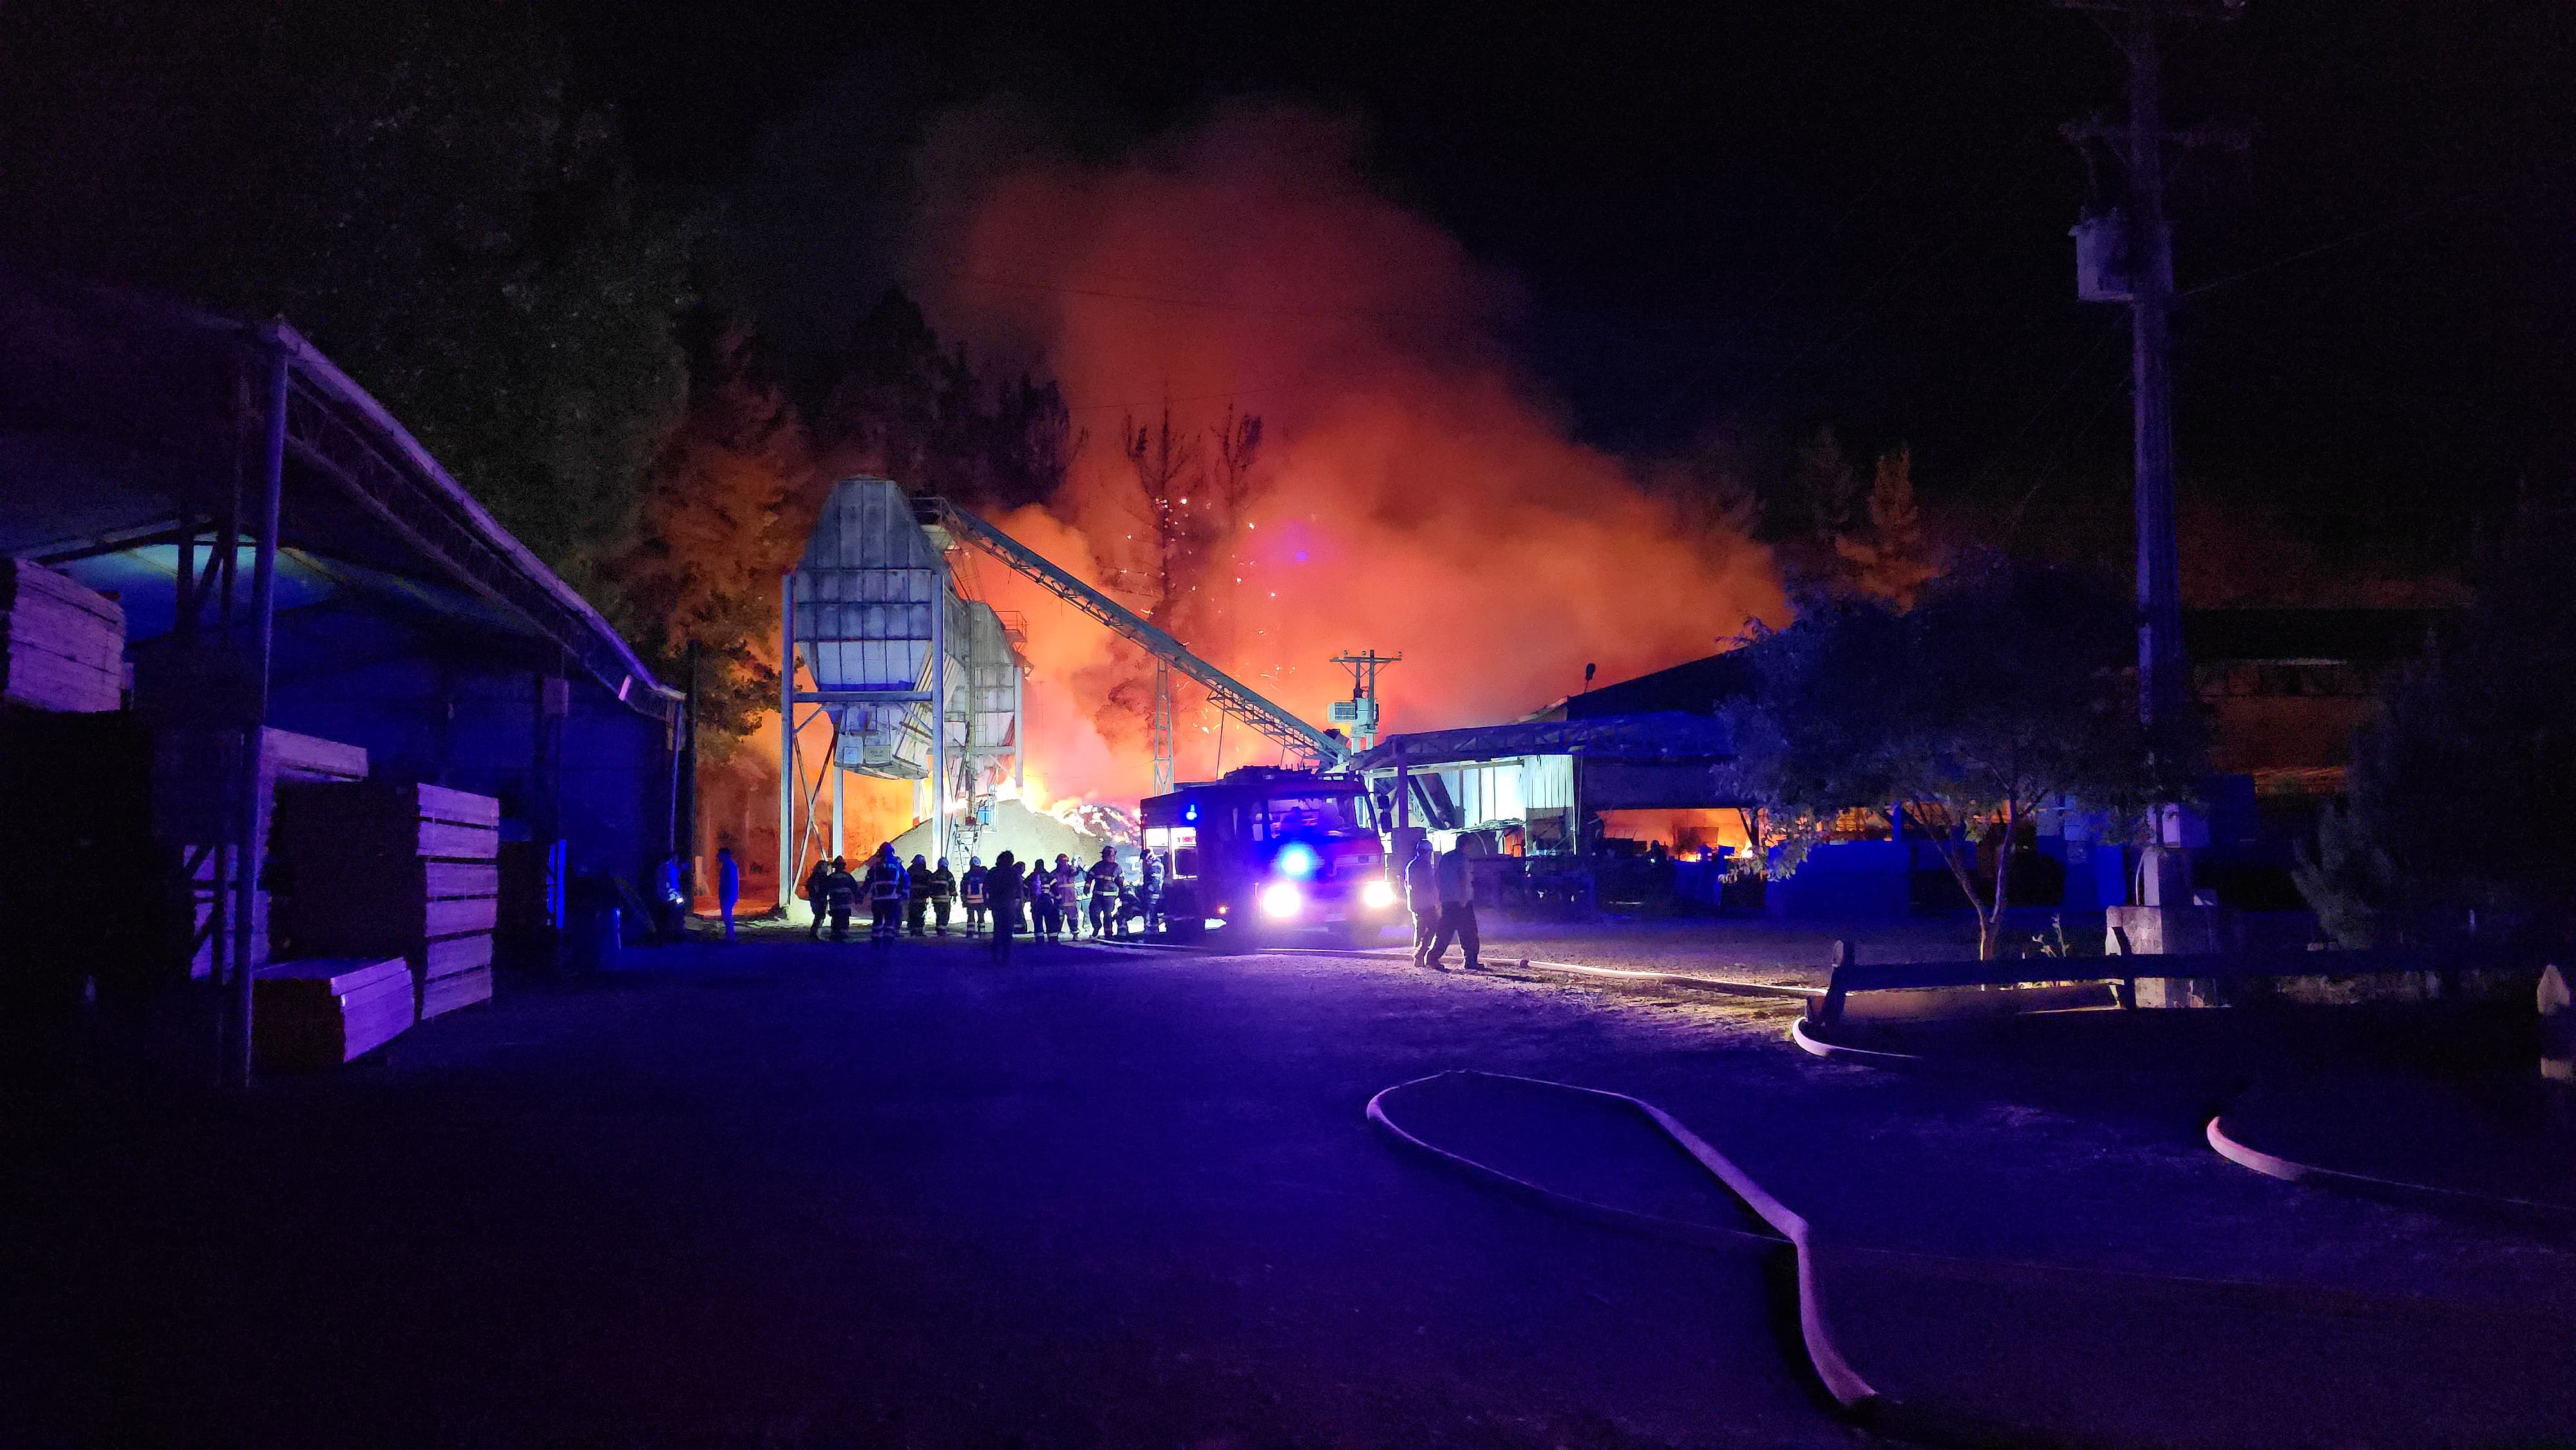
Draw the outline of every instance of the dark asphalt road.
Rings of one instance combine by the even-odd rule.
[[[1553,995],[1471,990],[1388,966],[1315,958],[1185,959],[1057,948],[996,970],[969,948],[903,947],[890,961],[795,941],[641,954],[613,977],[536,989],[421,1027],[372,1060],[323,1076],[269,1080],[246,1102],[126,1100],[16,1131],[33,1213],[4,1259],[22,1309],[4,1338],[0,1442],[12,1445],[1122,1446],[1848,1444],[1776,1336],[1760,1258],[1634,1240],[1556,1218],[1436,1172],[1373,1135],[1361,1110],[1376,1089],[1453,1065],[1527,1071],[1580,1021],[1581,1003]]]

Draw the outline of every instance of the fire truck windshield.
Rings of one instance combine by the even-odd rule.
[[[1268,837],[1307,834],[1337,834],[1374,831],[1366,798],[1359,795],[1301,795],[1272,798],[1263,804]]]

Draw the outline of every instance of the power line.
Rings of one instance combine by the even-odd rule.
[[[2568,164],[2565,160],[2545,164],[2532,172],[2490,183],[2229,275],[2180,291],[2178,297],[2193,297],[2391,231],[2504,190],[2530,183]]]
[[[2001,465],[2023,438],[2071,391],[2082,376],[2099,358],[2110,341],[2122,335],[2122,329],[2109,321],[2100,325],[2092,343],[2081,352],[2076,362],[2056,387],[2031,415],[2000,444],[1984,465],[1971,476],[1970,490],[1984,483]]]

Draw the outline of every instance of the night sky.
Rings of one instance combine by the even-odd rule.
[[[1438,8],[867,6],[665,0],[589,8],[568,0],[583,81],[622,107],[638,162],[655,185],[760,208],[829,191],[853,251],[900,245],[904,155],[941,116],[1008,95],[1076,153],[1107,157],[1238,96],[1287,97],[1360,117],[1372,130],[1371,176],[1526,289],[1512,344],[1587,440],[1628,453],[1676,453],[1730,430],[1784,437],[1832,423],[1861,451],[1908,442],[1926,499],[1992,541],[2020,511],[2019,542],[2125,526],[2126,344],[2121,312],[2075,301],[2068,228],[2083,198],[2084,170],[2057,123],[2121,105],[2119,56],[2093,18],[2032,1],[1711,6],[1682,22],[1645,7],[1555,7],[1533,18]],[[2235,23],[2187,26],[2169,46],[2170,117],[2250,125],[2251,152],[2196,154],[2174,184],[2181,287],[2200,288],[2177,323],[2185,491],[2329,550],[2398,569],[2455,565],[2479,511],[2563,475],[2569,459],[2571,196],[2576,190],[2576,6],[2527,0],[2254,0]],[[828,319],[864,305],[865,262],[794,306]]]

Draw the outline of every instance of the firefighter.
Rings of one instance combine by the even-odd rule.
[[[1458,844],[1439,857],[1434,872],[1440,911],[1438,928],[1427,954],[1427,964],[1437,971],[1450,939],[1458,939],[1463,952],[1462,971],[1480,970],[1480,943],[1469,864],[1462,835]]]
[[[925,857],[917,854],[912,860],[907,871],[906,919],[908,934],[914,938],[923,938],[925,934],[925,918],[931,894],[931,870]]]
[[[727,844],[718,848],[718,898],[722,919],[723,939],[728,945],[735,942],[735,911],[741,894],[741,876],[739,864],[731,846]]]
[[[1000,852],[986,882],[992,914],[992,956],[997,965],[1009,962],[1012,936],[1020,929],[1020,907],[1026,884],[1023,869],[1016,861],[1012,852],[1005,850]]]
[[[890,842],[882,846],[870,868],[866,882],[871,911],[871,941],[881,949],[890,948],[902,928],[901,913],[910,890],[905,871]]]
[[[827,911],[825,888],[833,871],[843,869],[840,858],[818,859],[804,884],[803,895],[810,904],[813,915],[813,919],[809,932],[811,939],[819,941],[824,928]]]
[[[1164,869],[1160,853],[1149,849],[1143,853],[1137,895],[1141,918],[1139,930],[1148,937],[1157,929],[1160,904],[1164,883]]]
[[[989,872],[978,857],[970,856],[969,866],[960,884],[960,893],[965,913],[966,931],[970,936],[985,929],[988,910],[988,888]]]
[[[1436,859],[1426,834],[1415,838],[1411,857],[1403,868],[1403,882],[1406,902],[1412,916],[1414,935],[1413,960],[1417,966],[1429,967],[1429,949],[1439,926],[1440,914]]]
[[[943,938],[947,933],[957,889],[957,879],[946,858],[940,858],[928,879],[928,893],[936,935]]]
[[[1081,938],[1082,920],[1081,898],[1083,869],[1072,862],[1067,853],[1058,853],[1052,877],[1055,904],[1055,915],[1061,937],[1076,940]]]
[[[1031,920],[1032,940],[1053,941],[1060,935],[1062,926],[1053,881],[1053,867],[1039,854],[1025,868],[1024,879]]]
[[[819,881],[813,892],[818,929],[827,914],[829,919],[834,942],[847,942],[850,917],[859,898],[859,884],[849,871],[845,858],[834,858],[827,862],[818,862]]]
[[[1033,942],[1047,941],[1055,934],[1052,919],[1055,901],[1052,889],[1052,872],[1042,855],[1033,855],[1032,859],[1021,866],[1022,899],[1026,910],[1028,932]]]
[[[1123,872],[1115,858],[1113,847],[1104,844],[1098,860],[1082,875],[1088,887],[1090,927],[1095,940],[1121,931],[1118,920],[1118,902],[1125,885]]]

